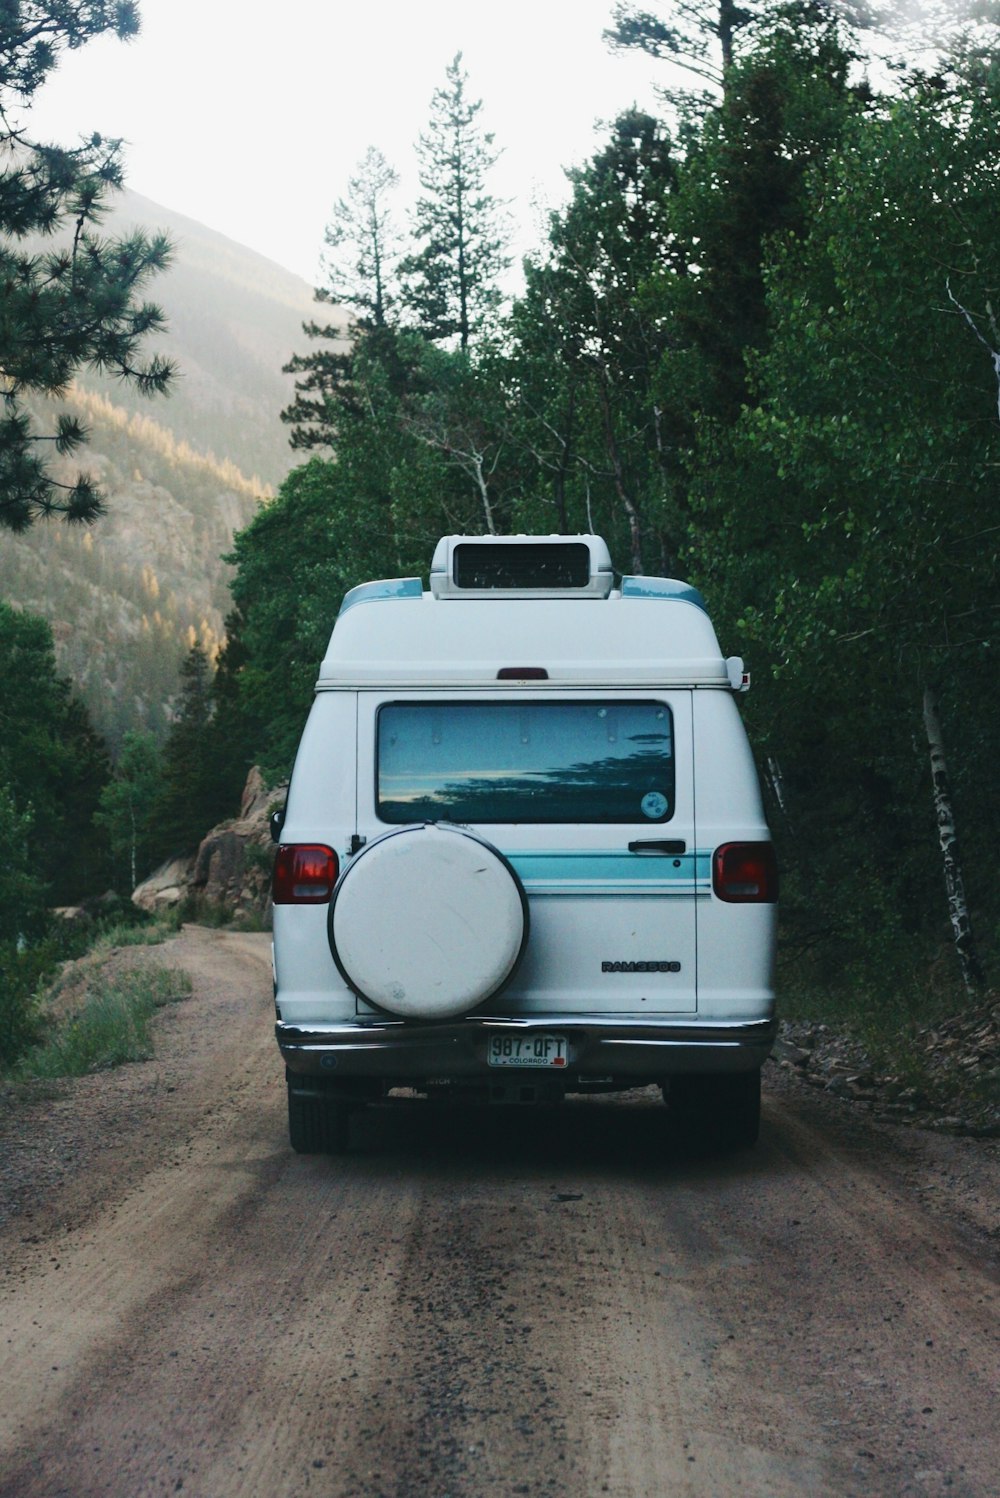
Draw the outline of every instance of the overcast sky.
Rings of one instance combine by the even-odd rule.
[[[95,130],[127,140],[126,183],[136,191],[251,247],[315,283],[325,223],[368,144],[377,145],[404,176],[401,203],[417,189],[413,142],[426,127],[430,100],[455,52],[462,51],[472,96],[483,99],[482,121],[504,151],[491,183],[518,223],[518,252],[542,242],[545,207],[557,206],[567,195],[563,167],[584,163],[602,141],[594,122],[607,121],[634,102],[654,106],[653,80],[664,80],[663,65],[641,55],[611,56],[602,39],[614,0],[384,0],[363,9],[349,0],[141,0],[142,33],[130,44],[102,38],[67,56],[32,105],[32,133],[67,145]]]

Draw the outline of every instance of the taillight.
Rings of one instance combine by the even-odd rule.
[[[279,846],[274,866],[272,887],[274,904],[317,904],[329,901],[339,873],[337,856],[332,849],[324,845],[310,845],[284,844]]]
[[[727,843],[716,849],[713,859],[713,889],[718,898],[729,903],[774,903],[778,898],[778,870],[773,846],[770,842]]]

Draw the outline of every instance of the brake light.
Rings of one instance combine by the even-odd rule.
[[[713,889],[718,898],[729,903],[774,903],[778,898],[778,870],[773,846],[770,842],[727,843],[716,849],[713,859]]]
[[[274,904],[316,904],[328,902],[338,877],[339,869],[337,857],[332,849],[324,845],[303,845],[290,844],[279,846],[274,866],[272,888]]]

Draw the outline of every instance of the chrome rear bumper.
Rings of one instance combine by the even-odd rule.
[[[476,1015],[445,1023],[362,1018],[357,1021],[304,1028],[278,1022],[275,1036],[290,1073],[336,1079],[378,1079],[391,1085],[411,1086],[430,1079],[453,1081],[499,1075],[487,1062],[488,1039],[499,1032],[520,1035],[533,1031],[566,1036],[569,1046],[569,1063],[561,1078],[570,1092],[575,1082],[634,1079],[634,1085],[683,1073],[711,1073],[749,1071],[760,1067],[770,1052],[777,1031],[774,1018],[738,1023],[684,1019],[653,1021],[645,1017],[551,1014],[512,1018]]]

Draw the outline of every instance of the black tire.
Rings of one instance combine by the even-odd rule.
[[[308,1078],[287,1078],[289,1139],[292,1149],[298,1154],[342,1154],[349,1148],[350,1122],[350,1109],[348,1104],[325,1098],[320,1094],[308,1095]]]
[[[761,1099],[761,1077],[759,1068],[747,1072],[719,1075],[688,1075],[672,1078],[664,1089],[666,1101],[685,1141],[697,1147],[726,1152],[753,1147],[759,1136]]]

